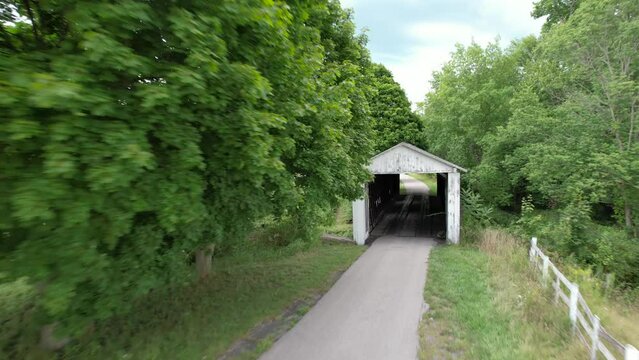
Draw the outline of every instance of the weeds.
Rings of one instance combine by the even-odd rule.
[[[565,314],[557,308],[553,307],[547,290],[542,287],[528,265],[525,246],[515,238],[499,230],[486,230],[477,233],[477,246],[448,246],[435,248],[431,255],[427,285],[425,291],[425,301],[431,305],[431,311],[425,314],[421,329],[422,359],[529,359],[550,358],[577,359],[585,357],[585,350],[570,334],[569,323]]]

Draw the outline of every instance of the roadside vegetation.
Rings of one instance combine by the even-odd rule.
[[[340,272],[344,271],[363,252],[364,248],[350,245],[318,243],[303,246],[299,244],[277,249],[263,245],[248,245],[234,254],[217,259],[213,265],[212,276],[203,282],[176,286],[157,290],[133,301],[130,312],[110,319],[95,326],[91,331],[65,347],[63,354],[65,358],[84,359],[113,359],[117,358],[146,359],[176,358],[183,359],[216,359],[226,351],[230,345],[247,334],[250,329],[261,322],[277,316],[294,301],[311,297],[327,290]],[[40,358],[49,358],[50,354],[37,348],[15,348],[10,352],[0,352],[0,357],[9,359]],[[3,340],[16,334],[16,328],[9,328],[4,317],[1,329]],[[262,347],[245,354],[245,358],[254,358],[269,347],[262,343]],[[33,313],[25,313],[21,321],[31,321]],[[36,336],[37,328],[33,332],[22,336]]]
[[[326,233],[340,236],[352,239],[353,238],[352,221],[352,205],[351,201],[347,200],[342,200],[339,204],[335,212],[334,220],[331,225],[325,227],[324,230]]]
[[[420,359],[537,359],[544,358],[581,359],[587,356],[585,349],[571,334],[569,321],[565,310],[554,307],[549,292],[542,288],[538,279],[528,266],[526,249],[514,238],[502,231],[486,230],[481,232],[477,245],[453,246],[438,246],[431,252],[425,294],[425,300],[431,308],[424,316],[420,329]]]
[[[409,173],[408,175],[422,182],[429,187],[429,194],[434,195],[438,194],[437,193],[437,181],[436,174],[429,174],[413,173]]]
[[[431,91],[421,109],[426,128],[428,150],[470,170],[462,177],[464,196],[486,203],[490,208],[490,221],[511,229],[522,238],[538,237],[540,245],[555,258],[587,271],[601,282],[608,280],[609,291],[620,292],[630,301],[637,301],[639,293],[639,123],[639,54],[639,4],[634,0],[567,0],[557,7],[557,2],[542,0],[535,2],[533,16],[547,18],[541,36],[523,38],[503,46],[496,42],[483,47],[477,44],[458,46],[450,61],[434,74]]]
[[[551,286],[545,289],[541,284],[539,273],[531,268],[528,259],[529,240],[519,221],[508,228],[494,228],[495,219],[504,216],[494,216],[491,208],[483,203],[480,197],[471,192],[463,198],[464,215],[462,246],[438,246],[431,252],[424,296],[430,309],[424,316],[420,329],[421,359],[507,359],[514,358],[529,359],[546,358],[579,359],[587,356],[585,348],[576,337],[572,337],[566,308],[554,304]],[[604,281],[589,268],[581,266],[573,259],[551,254],[553,260],[570,280],[579,284],[580,290],[591,308],[614,337],[626,343],[639,345],[639,307],[634,294]]]
[[[371,178],[365,164],[376,149],[394,141],[421,141],[424,129],[401,88],[386,68],[371,61],[364,34],[357,34],[351,12],[342,8],[337,0],[306,2],[267,1],[89,2],[26,2],[0,0],[0,111],[3,115],[0,138],[0,296],[12,318],[0,325],[12,327],[0,335],[0,351],[11,355],[39,347],[51,352],[63,350],[130,316],[140,323],[155,324],[156,296],[183,299],[197,289],[181,317],[179,306],[165,315],[185,320],[184,331],[193,337],[194,354],[199,354],[198,337],[206,333],[195,316],[219,300],[240,304],[244,301],[231,296],[208,301],[208,288],[231,286],[214,268],[229,255],[269,273],[276,263],[263,264],[261,257],[239,256],[255,234],[263,234],[262,244],[277,252],[286,249],[304,249],[315,241],[338,207],[337,232],[348,237],[348,210],[342,205],[362,195],[361,185]],[[212,327],[234,327],[219,340],[237,335],[233,322],[244,309],[232,306],[208,317]],[[268,290],[291,302],[292,296],[280,293],[280,278],[257,277]],[[171,334],[137,344],[119,343],[130,349],[151,348],[165,339],[167,348],[172,346]],[[258,310],[242,326],[270,312],[250,303]],[[235,288],[247,287],[253,279],[239,277]],[[145,299],[150,305],[131,316]],[[127,330],[131,340],[143,341]],[[159,309],[159,318],[169,310]]]

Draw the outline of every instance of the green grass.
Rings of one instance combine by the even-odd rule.
[[[117,358],[140,359],[215,359],[234,342],[247,334],[249,330],[262,321],[276,316],[295,300],[329,288],[336,273],[345,270],[365,249],[361,247],[336,244],[318,244],[307,250],[292,254],[262,251],[219,259],[214,264],[214,276],[205,283],[156,293],[139,300],[130,314],[106,322],[97,326],[94,335],[65,350],[67,358],[113,359]],[[242,358],[255,358],[269,347],[273,340],[265,339],[259,345],[257,350],[242,356]]]
[[[429,192],[432,196],[437,194],[437,179],[436,174],[427,174],[413,173],[409,173],[408,175],[422,182],[428,186],[429,188]]]
[[[352,224],[352,203],[348,200],[342,200],[336,210],[334,223],[324,229],[325,232],[330,234],[337,235],[353,239]]]
[[[480,235],[483,240],[480,247],[462,246],[441,246],[433,249],[429,262],[428,276],[425,292],[425,299],[431,310],[425,314],[420,330],[421,345],[420,358],[425,359],[532,359],[549,358],[576,359],[585,356],[580,344],[569,336],[570,332],[566,314],[553,306],[548,297],[547,290],[541,288],[527,266],[525,250],[498,232]]]

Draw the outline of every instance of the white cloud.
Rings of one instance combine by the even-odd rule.
[[[450,59],[450,53],[455,50],[455,43],[469,45],[473,40],[483,46],[499,37],[501,46],[507,46],[513,39],[532,34],[538,34],[545,19],[533,19],[530,14],[533,8],[533,0],[472,0],[450,2],[449,6],[456,8],[441,9],[448,4],[444,1],[410,0],[340,0],[343,6],[354,8],[359,28],[370,28],[369,37],[373,60],[383,64],[392,71],[395,78],[405,90],[409,99],[413,104],[424,100],[425,95],[429,90],[433,72],[440,69],[444,63]],[[386,11],[399,11],[403,16],[378,16]],[[398,44],[407,44],[398,49]],[[381,33],[386,36],[374,36]]]
[[[457,43],[468,44],[473,40],[479,44],[484,45],[495,39],[495,35],[487,32],[481,31],[468,25],[452,22],[421,22],[408,25],[405,30],[406,34],[416,40],[429,46],[444,46],[448,47]]]
[[[426,92],[430,90],[430,83],[433,71],[439,70],[442,66],[450,57],[450,49],[444,46],[434,47],[425,46],[412,49],[408,56],[395,61],[382,59],[376,60],[386,65],[393,74],[396,81],[401,84],[409,99],[414,104],[424,100]]]
[[[405,34],[413,39],[414,44],[404,57],[382,54],[373,54],[374,60],[387,66],[392,72],[396,81],[402,85],[410,101],[414,104],[424,100],[425,95],[431,88],[430,83],[433,72],[440,69],[450,58],[450,54],[454,49],[457,43],[468,45],[473,41],[483,46],[495,40],[496,34],[481,31],[466,24],[451,22],[422,22],[407,25],[404,30]]]
[[[341,3],[342,8],[352,8],[354,7],[357,0],[340,0],[340,5]]]
[[[493,23],[500,27],[502,31],[522,35],[533,33],[537,35],[545,19],[535,19],[530,15],[533,9],[533,2],[530,0],[509,0],[507,3],[502,0],[481,0],[478,7],[480,17],[484,19],[488,19]]]
[[[374,60],[383,63],[392,71],[395,78],[402,86],[406,92],[409,99],[413,104],[424,100],[425,95],[431,88],[430,84],[433,72],[440,69],[450,58],[450,54],[455,48],[455,44],[469,45],[473,41],[483,46],[499,37],[502,46],[507,45],[515,38],[531,34],[538,34],[544,19],[533,19],[530,15],[532,8],[532,0],[510,0],[506,6],[503,0],[481,0],[477,21],[471,24],[448,21],[426,21],[404,25],[404,33],[414,44],[404,57],[399,57],[372,53]]]

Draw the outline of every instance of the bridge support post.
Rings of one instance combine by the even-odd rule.
[[[367,238],[369,234],[368,213],[368,186],[367,183],[364,187],[364,197],[360,199],[353,201],[352,206],[352,221],[353,237],[355,241],[358,245],[364,245]]]
[[[454,244],[458,244],[460,239],[461,213],[460,195],[460,173],[456,172],[452,172],[447,174],[448,181],[447,186],[447,229],[446,234],[447,242]]]

